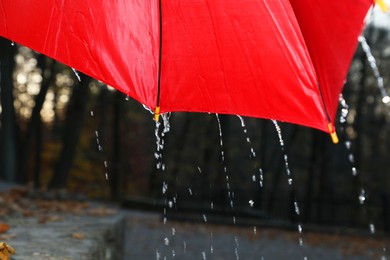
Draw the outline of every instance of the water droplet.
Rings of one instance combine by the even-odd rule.
[[[293,181],[292,178],[288,178],[288,184],[291,185],[292,185]]]
[[[372,222],[371,224],[370,222],[369,227],[371,234],[375,234],[375,226]]]
[[[264,176],[263,173],[262,169],[260,167],[259,172],[259,180],[260,178],[259,182],[259,186],[262,187],[263,187]]]
[[[340,123],[342,124],[346,123],[348,114],[349,112],[349,107],[346,102],[342,94],[340,94],[339,97],[339,101],[341,108],[342,106],[341,113],[339,119]]]
[[[348,114],[349,113],[348,109],[344,108],[341,110],[341,112],[343,117],[345,118]]]
[[[386,96],[382,98],[382,102],[385,104],[388,104],[390,101],[390,96]]]
[[[346,141],[345,143],[345,147],[349,150],[351,147],[351,142],[350,141]]]
[[[297,201],[294,201],[294,206],[296,215],[300,215],[300,211],[299,206]]]
[[[174,259],[176,255],[175,250],[172,250],[172,256]]]
[[[192,197],[193,194],[191,188],[188,188],[189,193]]]
[[[212,245],[210,247],[210,253],[213,254],[214,253],[214,249]]]
[[[212,201],[210,204],[210,208],[213,209],[214,209],[214,205]]]
[[[168,188],[168,184],[164,182],[163,181],[162,193],[165,194],[167,192]]]
[[[241,128],[242,126],[244,129],[245,125],[245,122],[243,118],[244,117],[239,116],[241,115],[236,115],[240,120],[241,124]]]
[[[249,200],[249,204],[251,208],[252,207],[254,206],[254,201],[253,200]]]
[[[156,251],[156,259],[159,260],[161,257],[160,253],[157,249]]]
[[[365,194],[365,190],[363,189],[362,188],[359,196],[359,201],[361,205],[363,205],[366,199]]]
[[[170,242],[168,238],[166,238],[168,237],[164,238],[164,244],[167,246],[169,246]]]
[[[203,218],[204,222],[207,222],[207,218],[205,214],[203,214]]]
[[[302,225],[300,224],[298,224],[298,232],[301,234],[303,230],[302,227]]]
[[[183,250],[185,254],[186,252],[187,245],[185,241],[183,241]]]
[[[236,246],[235,247],[235,251],[236,259],[239,260],[239,251],[238,253],[239,246],[239,242],[237,236],[235,236],[235,242]]]
[[[207,259],[206,254],[207,253],[203,251],[202,254],[203,259],[206,260]]]
[[[93,117],[94,115],[94,111],[91,110],[90,112],[90,116]]]
[[[354,167],[352,167],[352,174],[353,176],[357,176],[357,169]]]
[[[253,230],[254,234],[257,234],[257,227],[255,226],[254,225]]]
[[[172,208],[173,206],[173,202],[172,201],[168,201],[169,208]]]
[[[81,80],[79,73],[73,68],[72,69],[72,70],[74,73],[78,81],[80,82]]]
[[[109,173],[105,172],[105,178],[107,182],[108,180],[108,174]]]
[[[172,228],[172,236],[175,236],[176,232],[175,228]]]
[[[354,163],[355,159],[354,160],[354,155],[353,154],[349,154],[349,156],[348,157],[350,162],[353,163]]]
[[[252,181],[255,182],[256,182],[256,175],[254,173],[252,176]]]
[[[387,255],[386,251],[387,251],[386,247],[383,247],[382,251],[384,255],[381,256],[381,260],[387,260],[386,253]]]
[[[11,41],[11,46],[14,46],[15,44],[15,42],[13,41]]]
[[[125,97],[126,102],[127,101],[131,98],[127,95],[126,97]]]

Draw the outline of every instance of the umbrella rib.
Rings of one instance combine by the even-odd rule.
[[[157,0],[159,1],[158,5],[159,11],[159,54],[158,73],[157,92],[157,96],[155,112],[154,117],[156,122],[160,121],[159,120],[160,112],[160,98],[161,80],[162,60],[162,38],[163,34],[162,29],[162,19],[163,14],[162,9],[162,0]]]
[[[320,96],[323,106],[325,113],[326,116],[328,121],[328,125],[327,125],[329,133],[333,142],[333,143],[337,144],[339,141],[335,128],[334,124],[333,124],[327,108],[325,102],[325,101],[322,90],[319,83],[317,83],[317,85],[319,92]]]

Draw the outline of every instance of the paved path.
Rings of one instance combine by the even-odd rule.
[[[6,241],[18,251],[11,259],[18,260],[44,260],[77,260],[81,259],[90,260],[108,260],[179,259],[227,259],[293,259],[350,259],[354,260],[367,259],[387,259],[388,255],[384,249],[390,249],[390,240],[380,239],[376,237],[370,237],[339,235],[305,232],[305,226],[302,236],[296,231],[288,231],[260,228],[210,224],[211,218],[206,216],[198,216],[209,223],[175,221],[168,219],[165,224],[159,213],[149,213],[132,210],[109,209],[106,205],[74,201],[32,199],[25,195],[27,190],[18,188],[7,192],[0,192],[0,221],[9,225],[11,230],[0,235],[0,241]],[[0,182],[0,190],[8,190],[8,187],[2,187]],[[298,242],[301,237],[303,241],[303,246]]]
[[[164,225],[159,214],[137,212],[132,212],[127,215],[127,225],[125,239],[125,259],[235,259],[306,259],[351,259],[355,260],[364,259],[385,259],[381,242],[368,237],[364,238],[359,237],[313,234],[303,234],[303,246],[299,245],[299,236],[298,232],[279,231],[274,229],[256,230],[247,227],[243,228],[231,226],[223,226],[204,223],[191,223],[168,221]]]

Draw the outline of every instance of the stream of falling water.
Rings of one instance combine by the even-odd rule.
[[[256,158],[256,154],[252,145],[252,143],[250,137],[249,137],[245,122],[243,118],[241,116],[237,115],[241,123],[241,126],[245,135],[246,140],[250,147],[250,158],[254,159]],[[264,178],[263,171],[261,167],[259,167],[258,177],[258,181],[260,188],[263,188],[264,184]],[[252,177],[252,181],[255,182],[257,181],[257,177],[256,174],[253,174]],[[254,202],[253,201],[249,201],[250,206],[252,207]]]
[[[81,78],[77,70],[73,68],[71,68],[76,77],[79,82],[81,81]]]
[[[164,147],[165,142],[164,141],[165,136],[170,130],[170,119],[171,113],[167,113],[159,115],[163,122],[155,121],[155,132],[154,132],[156,139],[156,150],[154,154],[156,161],[156,167],[157,171],[163,172],[166,170],[166,166],[163,160],[163,156],[162,154]],[[163,179],[161,189],[162,195],[164,199],[163,218],[163,224],[166,225],[168,221],[167,216],[167,210],[173,208],[177,201],[176,197],[168,198],[166,194],[167,194],[169,187],[168,183]],[[176,235],[176,229],[173,227],[171,227],[171,232],[163,237],[163,244],[165,247],[169,247],[174,239]],[[159,249],[156,249],[156,259],[160,259],[162,252],[159,251]],[[170,253],[173,260],[176,256],[176,252],[173,248]],[[149,112],[153,113],[151,110],[144,106]],[[168,259],[165,255],[163,259]]]
[[[390,106],[390,97],[386,90],[384,86],[384,81],[379,71],[376,60],[366,39],[364,36],[360,36],[358,39],[366,56],[370,66],[376,79],[379,90],[382,97],[382,101],[385,105]]]
[[[156,146],[155,158],[156,160],[156,166],[157,170],[161,170],[164,171],[165,169],[165,165],[163,162],[162,153],[164,146],[164,138],[166,134],[170,131],[170,125],[169,121],[171,114],[172,113],[167,113],[165,114],[161,114],[160,117],[161,117],[163,122],[162,126],[164,127],[160,131],[161,123],[158,121],[155,122],[156,126],[155,128]]]
[[[287,178],[288,184],[291,188],[293,185],[293,180],[288,161],[288,156],[285,150],[285,146],[282,134],[282,131],[277,121],[276,120],[272,120],[278,135],[279,141],[283,156],[285,167]],[[301,223],[298,223],[297,228],[297,229],[299,236],[298,238],[300,247],[301,246],[302,248],[304,244],[302,235],[303,231],[303,227]],[[295,213],[298,218],[300,217],[300,208],[297,200],[295,196],[293,199],[294,209]],[[303,259],[307,259],[306,255]]]
[[[236,116],[239,118],[245,137],[246,141],[248,144],[250,148],[250,153],[249,157],[253,159],[257,158],[256,157],[256,154],[252,145],[251,139],[250,139],[247,128],[245,122],[244,118],[238,115]],[[261,167],[259,167],[258,174],[258,178],[254,173],[252,176],[252,180],[253,182],[257,182],[257,177],[258,179],[259,188],[262,189],[264,184],[264,178],[263,171]],[[248,201],[250,207],[253,208],[255,203],[255,201],[251,199],[251,200]],[[253,230],[253,231],[255,235],[257,231],[257,227],[255,226],[254,225]]]
[[[377,62],[365,37],[360,35],[359,41],[366,56],[370,66],[376,79],[377,85],[379,89],[380,93],[382,97],[382,102],[388,107],[390,107],[390,97],[385,88],[383,78],[380,73],[377,64]],[[361,205],[365,206],[366,197],[366,193],[364,189],[365,188],[361,188],[359,196],[359,201]],[[352,151],[350,152],[350,141],[348,145],[346,141],[346,146],[350,153],[349,157],[350,157],[350,162],[354,164]],[[369,229],[371,234],[375,234],[375,226],[373,223],[369,223]],[[358,175],[357,174],[356,167],[353,167],[352,170],[354,176]],[[386,247],[384,247],[382,252],[386,253]],[[386,259],[386,256],[383,256],[382,259]],[[390,112],[388,114],[390,117]]]
[[[225,157],[222,130],[220,119],[218,114],[215,114],[217,119],[220,140],[221,154],[221,160],[223,165],[223,169],[226,177],[226,182],[228,198],[230,202],[230,206],[232,210],[234,207],[234,192],[231,191],[230,181],[227,169]],[[239,260],[239,241],[236,235],[235,240],[235,250],[236,259]],[[233,224],[236,224],[236,217],[234,214],[233,219]]]
[[[344,143],[348,153],[348,159],[351,165],[351,172],[352,176],[354,179],[358,178],[358,171],[356,165],[355,158],[353,152],[351,148],[352,146],[352,141],[347,139]],[[341,124],[342,125],[343,125],[347,122],[347,118],[349,111],[349,107],[344,98],[342,94],[340,94],[339,99],[339,103],[341,107],[341,112],[339,120]],[[366,204],[367,198],[367,194],[365,189],[362,185],[359,189],[358,199],[359,203],[363,209],[367,216],[367,208]],[[368,218],[368,228],[371,234],[371,235],[375,235],[376,231],[375,224],[371,221]],[[383,254],[381,258],[382,260],[387,259],[386,255],[385,255],[387,250],[385,245],[380,253],[384,253]]]
[[[103,148],[100,141],[100,138],[98,130],[95,130],[95,136],[97,145],[99,152],[103,152]],[[107,182],[109,177],[108,174],[108,164],[107,160],[105,160],[103,161],[104,165],[104,173],[105,179]],[[94,112],[92,109],[90,112],[90,116],[93,117],[94,117]]]

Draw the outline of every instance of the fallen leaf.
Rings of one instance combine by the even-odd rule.
[[[16,234],[1,234],[0,236],[0,240],[10,240],[16,236]]]
[[[56,222],[64,220],[62,219],[64,218],[57,215],[43,215],[45,216],[41,216],[38,221],[40,224],[44,224],[48,222]]]
[[[10,227],[9,226],[9,225],[4,223],[0,223],[0,233],[4,233],[8,231]]]
[[[73,233],[72,236],[72,238],[81,240],[85,239],[85,234],[83,233]]]
[[[0,245],[0,259],[3,260],[10,260],[11,255],[15,254],[16,252],[16,250],[11,246],[4,242],[1,242]]]
[[[29,210],[23,210],[22,215],[25,217],[32,217],[34,215],[33,211]]]
[[[88,210],[88,214],[92,216],[108,216],[116,214],[116,212],[115,210],[104,207],[96,207],[98,208],[93,208]]]

